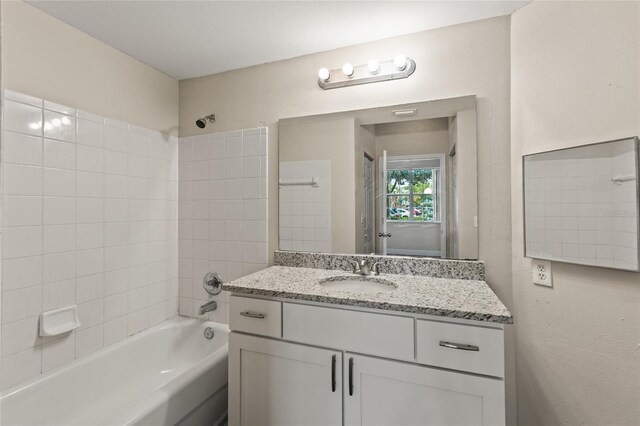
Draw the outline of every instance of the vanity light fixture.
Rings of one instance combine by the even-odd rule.
[[[398,70],[401,71],[405,69],[407,65],[407,57],[401,54],[399,54],[394,58],[393,63],[394,67]]]
[[[342,68],[343,73],[348,77],[352,77],[354,73],[354,68],[352,64],[350,63],[345,63]]]
[[[367,64],[355,66],[348,62],[343,65],[342,69],[338,69],[330,70],[326,68],[321,68],[318,73],[318,85],[325,90],[341,87],[391,80],[407,78],[416,70],[416,64],[412,59],[403,55],[397,55],[394,59],[380,62],[374,59],[370,60]]]
[[[374,75],[378,74],[380,70],[380,66],[377,60],[373,59],[369,61],[367,66],[370,73]]]
[[[330,73],[328,69],[326,68],[321,68],[318,73],[318,77],[320,81],[327,82],[330,78]]]

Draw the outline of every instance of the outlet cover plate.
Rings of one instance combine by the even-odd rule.
[[[537,285],[545,286],[549,287],[553,287],[551,264],[551,261],[532,259],[532,275],[533,283]]]

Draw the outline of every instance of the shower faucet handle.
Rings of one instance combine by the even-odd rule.
[[[211,295],[217,295],[222,291],[222,287],[223,281],[219,274],[215,272],[208,272],[203,279],[203,286],[206,292]]]

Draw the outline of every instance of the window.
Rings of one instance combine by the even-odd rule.
[[[389,158],[387,162],[387,221],[434,222],[440,222],[440,208],[439,204],[440,196],[440,158],[424,158],[402,159]]]

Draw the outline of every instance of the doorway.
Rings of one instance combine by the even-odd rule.
[[[444,154],[392,156],[383,155],[379,160],[386,163],[381,165],[381,170],[379,186],[383,191],[380,202],[383,215],[380,219],[381,234],[386,238],[386,254],[437,257],[446,257],[447,248],[446,227],[447,208],[446,191],[446,158]]]

